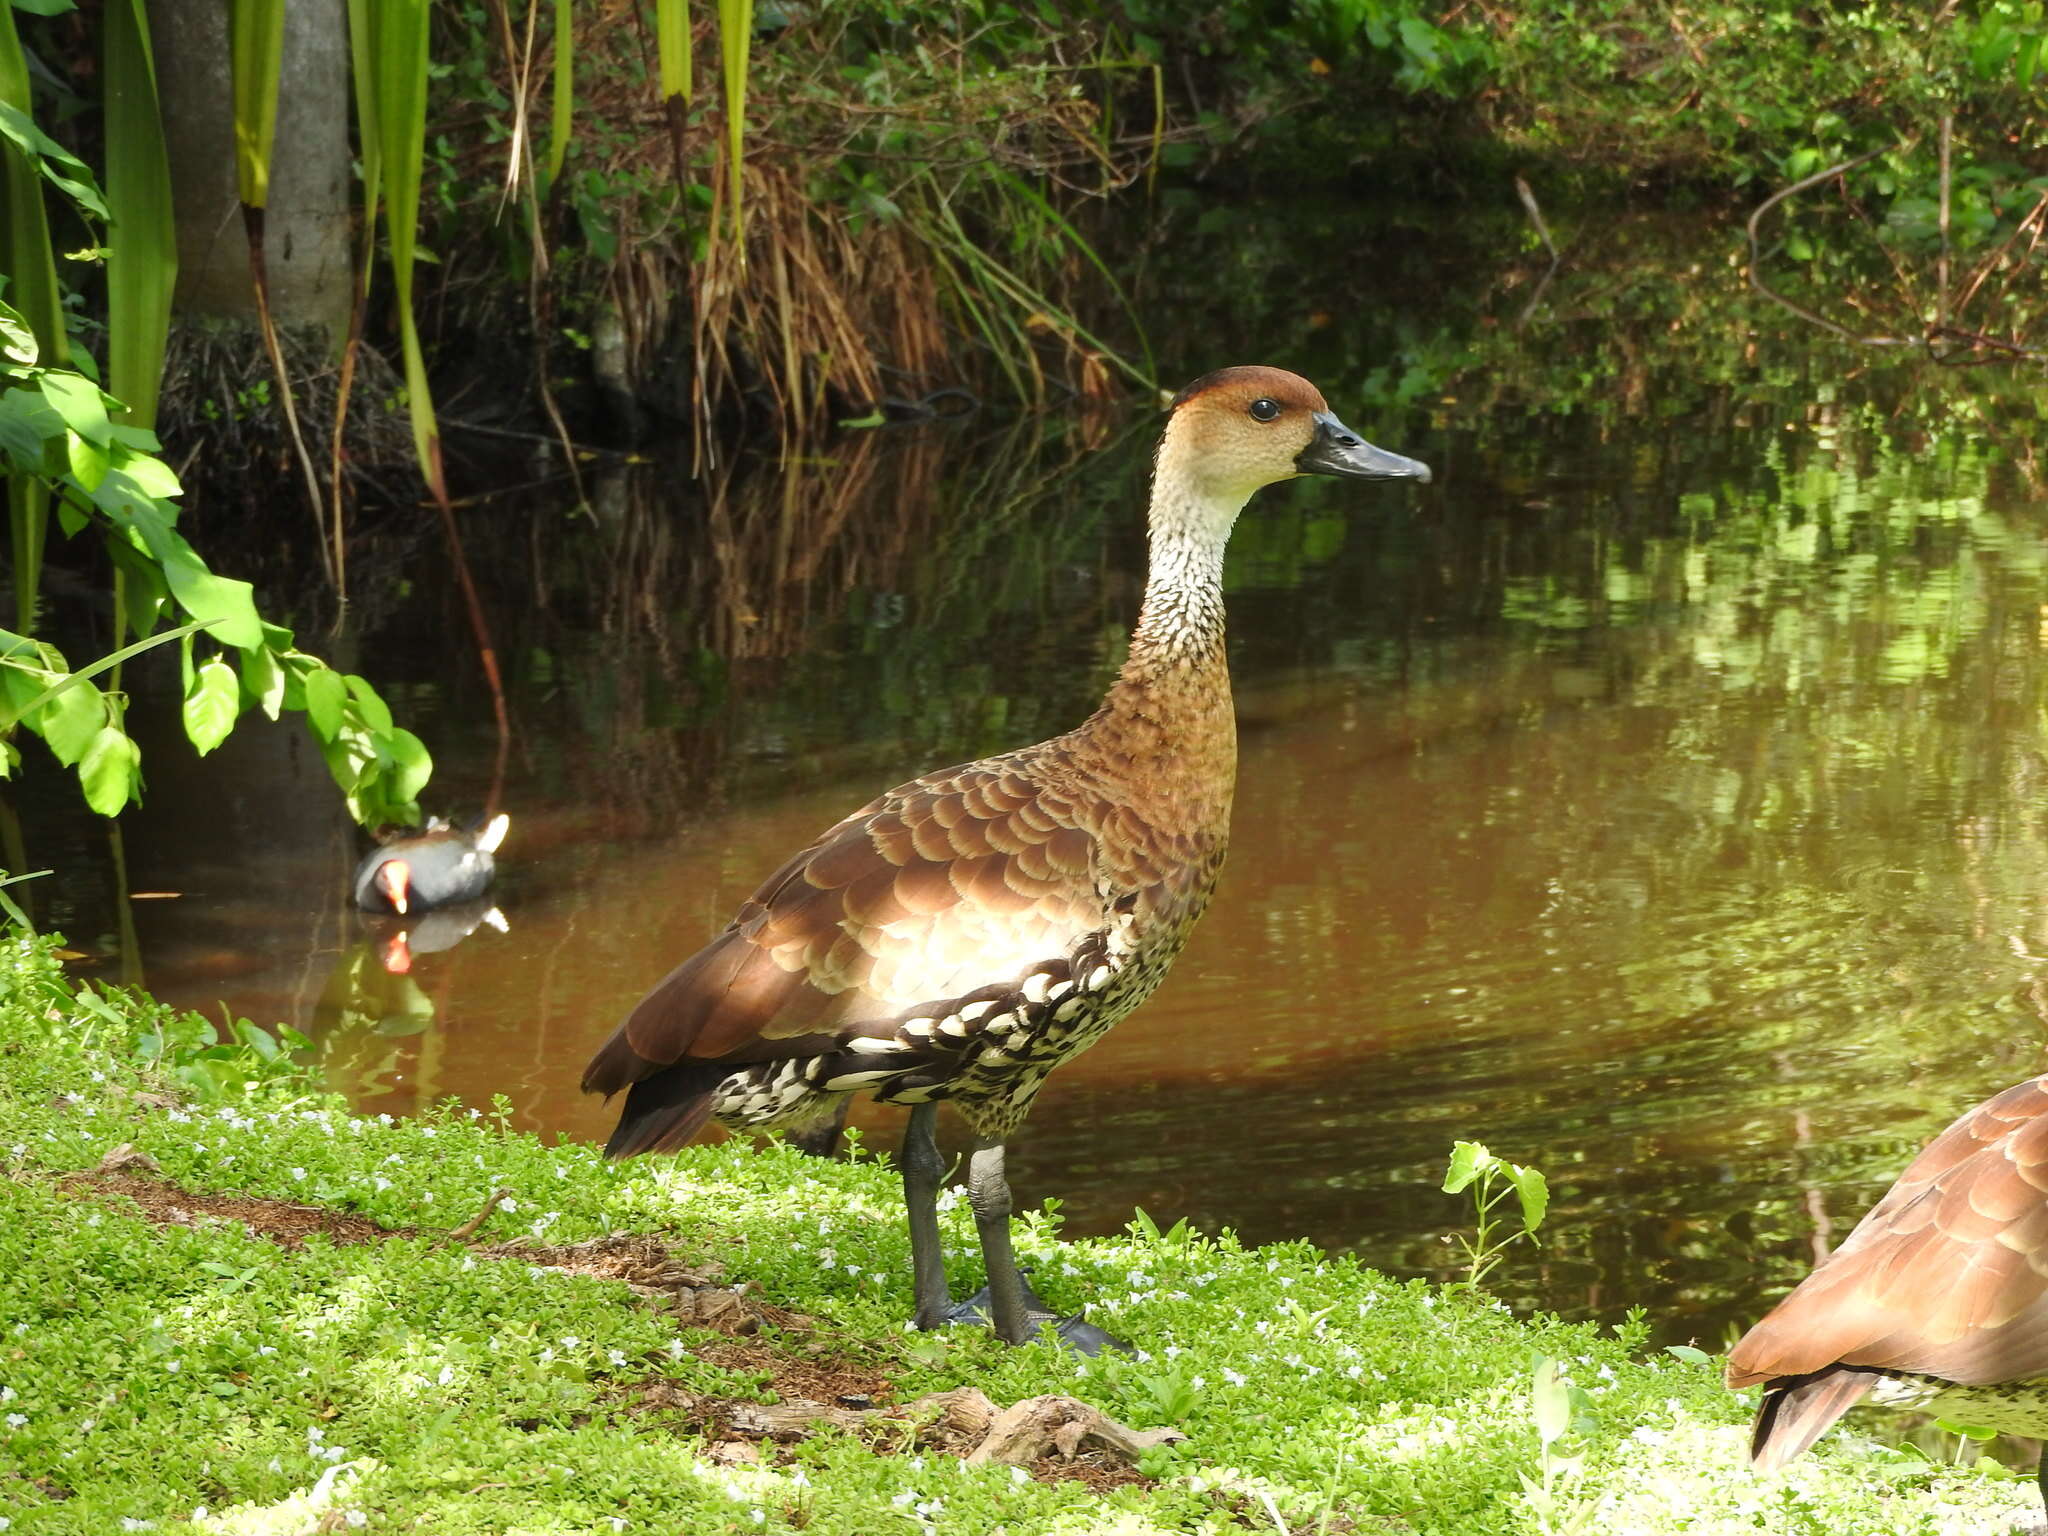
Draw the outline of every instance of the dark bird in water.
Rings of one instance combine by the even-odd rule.
[[[361,861],[354,876],[354,899],[359,908],[370,913],[405,915],[478,898],[489,888],[495,874],[494,855],[509,827],[509,817],[501,813],[475,829],[458,829],[437,817],[422,831],[409,831],[388,839]]]
[[[1966,1112],[1927,1146],[1835,1251],[1738,1342],[1727,1358],[1729,1387],[1764,1386],[1751,1444],[1752,1465],[1771,1472],[1798,1456],[1858,1402],[1931,1412],[1975,1426],[2048,1440],[2048,1075],[2014,1086]],[[2048,1461],[2037,1478],[2048,1502]]]
[[[1370,445],[1343,425],[1308,381],[1272,367],[1232,367],[1196,380],[1174,400],[1153,465],[1148,583],[1126,663],[1103,703],[1082,726],[1052,740],[908,781],[860,808],[772,873],[724,931],[655,986],[594,1055],[582,1087],[605,1095],[630,1090],[606,1152],[614,1158],[680,1147],[710,1118],[732,1129],[808,1132],[832,1123],[853,1092],[912,1109],[900,1160],[912,1243],[917,1326],[931,1329],[981,1306],[949,1307],[935,1202],[943,1171],[934,1136],[937,1100],[950,1100],[974,1134],[968,1186],[988,1273],[987,1313],[1001,1338],[1021,1344],[1046,1317],[1012,1258],[1004,1149],[1051,1070],[1093,1043],[1156,988],[1208,902],[1224,858],[1237,758],[1221,582],[1225,545],[1239,511],[1259,488],[1305,474],[1428,481],[1426,466]]]

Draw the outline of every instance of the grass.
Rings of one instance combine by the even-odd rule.
[[[195,1019],[67,979],[43,942],[14,936],[0,950],[0,1458],[0,1516],[14,1532],[402,1530],[465,1532],[904,1532],[1132,1536],[1171,1531],[1511,1533],[1582,1528],[1624,1532],[1959,1532],[2001,1528],[2030,1507],[2032,1487],[1991,1466],[1950,1468],[1842,1431],[1779,1478],[1754,1478],[1741,1465],[1748,1405],[1719,1387],[1715,1362],[1643,1352],[1640,1330],[1517,1320],[1486,1298],[1395,1282],[1297,1243],[1252,1250],[1137,1220],[1123,1238],[1063,1242],[1045,1211],[1020,1222],[1019,1245],[1042,1291],[1138,1344],[1138,1358],[1090,1364],[1042,1344],[1006,1352],[982,1334],[907,1331],[906,1254],[893,1173],[871,1158],[830,1165],[739,1142],[621,1166],[454,1109],[422,1122],[359,1118],[307,1085],[287,1056],[213,1039]],[[1074,1395],[1139,1428],[1169,1421],[1187,1434],[1118,1485],[964,1462],[894,1437],[835,1430],[733,1456],[726,1430],[647,1401],[750,1401],[825,1367],[883,1381],[899,1401],[969,1383],[1004,1405],[1041,1392]],[[653,1234],[686,1266],[724,1271],[782,1309],[743,1349],[619,1280],[559,1268],[560,1247],[612,1233]],[[283,1241],[169,1213],[204,1196],[263,1202],[303,1232]],[[1539,1429],[1531,1388],[1538,1357],[1558,1361],[1570,1402]],[[955,1255],[974,1251],[965,1199],[949,1196],[943,1220]],[[91,1174],[122,1143],[154,1159],[157,1173]],[[1539,1507],[1544,1447],[1579,1458]],[[509,1190],[472,1237],[452,1233]],[[118,1191],[150,1187],[155,1220]],[[955,1261],[955,1291],[979,1282],[965,1258]]]

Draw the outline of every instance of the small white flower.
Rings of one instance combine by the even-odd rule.
[[[290,1169],[291,1175],[294,1180],[301,1181],[305,1180],[307,1176],[306,1170],[302,1167],[294,1167]]]
[[[576,1335],[567,1335],[561,1337],[560,1342],[564,1348],[573,1349],[579,1346],[582,1341]]]
[[[438,1373],[436,1379],[436,1384],[444,1387],[450,1385],[454,1379],[454,1373],[451,1365],[444,1365]]]
[[[344,1519],[351,1528],[361,1528],[367,1524],[367,1516],[360,1510],[351,1509],[345,1512]]]
[[[392,1181],[380,1175],[374,1178],[374,1189],[379,1192],[392,1188]]]
[[[513,1197],[508,1195],[501,1202],[502,1209],[509,1213],[515,1213],[518,1209],[518,1201]]]
[[[150,1530],[155,1528],[155,1523],[151,1520],[132,1517],[122,1517],[121,1524],[122,1530],[128,1532]]]
[[[18,1395],[15,1389],[10,1386],[0,1386],[0,1403],[10,1402],[16,1399]]]
[[[916,1501],[919,1495],[913,1490],[906,1490],[892,1497],[891,1503],[898,1508],[907,1507]]]
[[[20,1413],[11,1413],[5,1416],[5,1424],[10,1429],[18,1429],[24,1427],[28,1421],[27,1417]]]
[[[1234,1386],[1241,1387],[1247,1384],[1247,1378],[1242,1374],[1228,1367],[1222,1369],[1222,1374],[1225,1380]]]

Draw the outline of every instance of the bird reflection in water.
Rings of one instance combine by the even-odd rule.
[[[507,934],[510,925],[500,909],[485,898],[418,913],[408,919],[366,919],[364,938],[346,953],[329,977],[314,1012],[314,1035],[325,1085],[352,1098],[359,1105],[400,1092],[403,1081],[418,1079],[407,1063],[423,1049],[412,1039],[428,1032],[437,1020],[436,1004],[413,975],[418,957],[450,951],[481,928]]]

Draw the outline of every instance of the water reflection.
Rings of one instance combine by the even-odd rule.
[[[1388,313],[1380,331],[1314,337],[1333,400],[1378,356],[1390,408],[1426,401],[1434,432],[1356,414],[1444,471],[1405,510],[1298,485],[1253,506],[1228,566],[1244,751],[1231,867],[1205,925],[1156,999],[1051,1082],[1011,1157],[1021,1197],[1057,1194],[1075,1231],[1115,1229],[1133,1208],[1264,1239],[1303,1236],[1401,1272],[1441,1272],[1461,1208],[1436,1190],[1451,1141],[1473,1137],[1552,1176],[1552,1241],[1495,1278],[1516,1299],[1607,1319],[1645,1305],[1669,1338],[1718,1338],[1814,1258],[1956,1109],[2042,1067],[2048,985],[2041,723],[2048,704],[2047,512],[2015,426],[2026,408],[1956,376],[1857,380],[1736,310],[1707,325],[1710,260],[1598,289],[1563,272],[1522,338],[1472,324],[1463,376],[1411,313]],[[523,741],[507,803],[520,824],[496,893],[512,924],[391,972],[339,908],[353,851],[328,823],[264,841],[261,900],[231,900],[253,847],[176,837],[220,788],[160,772],[131,840],[139,882],[173,869],[188,898],[138,910],[150,984],[168,999],[318,1027],[328,1077],[372,1110],[509,1095],[519,1124],[601,1137],[611,1116],[573,1091],[588,1052],[651,981],[704,940],[790,848],[905,774],[1039,738],[1081,719],[1116,666],[1140,576],[1148,420],[1099,447],[1103,426],[1054,418],[1045,434],[975,425],[851,439],[784,475],[754,465],[700,498],[654,470],[605,482],[592,521],[526,505],[477,523],[475,559],[496,597]],[[467,659],[439,646],[445,593],[424,577],[365,636],[415,728],[437,743],[446,802],[474,801],[489,760],[488,714]],[[283,795],[292,756],[259,729],[236,733],[252,796]],[[1471,302],[1515,314],[1527,292],[1504,282]],[[1592,313],[1607,330],[1574,355],[1569,316]],[[1575,355],[1590,380],[1532,398]],[[867,1110],[855,1122],[893,1141],[897,1113]]]

